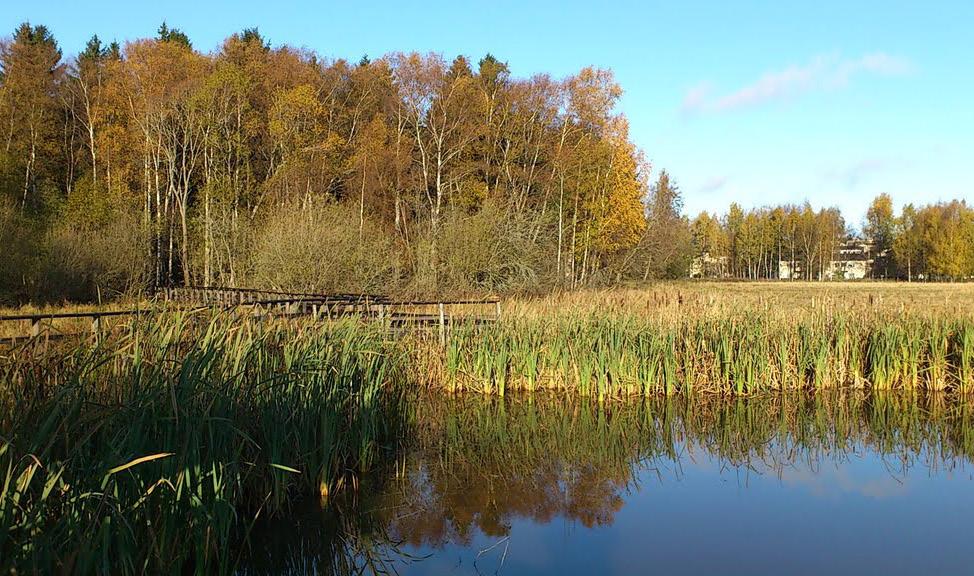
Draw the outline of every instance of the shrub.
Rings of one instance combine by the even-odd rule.
[[[142,228],[137,214],[117,213],[105,223],[79,223],[67,221],[55,222],[45,235],[37,280],[33,288],[34,298],[40,301],[95,301],[138,291],[145,287],[147,279],[146,263],[151,261],[146,233]]]
[[[333,204],[309,207],[286,207],[278,210],[258,229],[252,264],[253,285],[295,291],[324,292],[386,292],[397,282],[399,274],[399,257],[398,250],[388,234],[372,221],[366,220],[360,230],[358,213],[352,209]]]

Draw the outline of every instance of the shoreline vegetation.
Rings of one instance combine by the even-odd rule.
[[[508,391],[558,390],[599,399],[681,393],[744,394],[765,391],[836,388],[901,388],[974,392],[974,285],[943,285],[779,283],[681,283],[661,283],[650,287],[579,291],[504,300],[502,316],[494,322],[465,322],[462,316],[449,320],[444,344],[433,331],[418,327],[390,332],[354,316],[340,322],[353,334],[375,338],[385,353],[397,357],[396,368],[409,373],[409,381],[446,390],[502,395]],[[167,328],[188,342],[206,335],[197,325],[228,331],[252,331],[263,323],[282,331],[331,333],[335,324],[322,318],[262,320],[200,307],[191,312],[163,305],[147,306],[143,320],[117,320],[106,341],[93,343],[79,335],[53,347],[71,354],[96,348],[109,350],[141,335],[147,324],[175,322]],[[46,355],[30,342],[6,349],[12,365],[44,364]]]
[[[239,559],[237,543],[259,514],[283,515],[297,493],[325,502],[355,477],[349,472],[366,470],[398,435],[398,393],[399,367],[377,327],[342,321],[312,331],[293,326],[243,322],[223,315],[207,319],[177,313],[160,315],[101,342],[86,342],[39,358],[13,349],[2,362],[2,438],[0,458],[5,475],[0,503],[0,551],[33,571],[144,573],[194,567],[199,572],[229,572]]]

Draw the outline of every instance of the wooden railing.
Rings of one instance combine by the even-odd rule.
[[[457,300],[395,300],[381,295],[363,294],[326,294],[294,293],[255,289],[212,287],[168,288],[157,292],[156,300],[167,302],[184,310],[227,309],[247,309],[252,318],[266,319],[299,316],[310,316],[316,319],[333,320],[344,317],[355,317],[379,322],[388,327],[437,326],[441,342],[445,344],[447,327],[455,321],[474,322],[488,322],[498,319],[501,313],[501,302],[496,298]],[[1,339],[13,342],[44,337],[45,341],[54,338],[90,335],[98,339],[105,330],[103,318],[135,317],[157,313],[157,308],[152,307],[126,310],[101,310],[0,315],[0,325],[12,323],[27,323],[30,332],[3,331]],[[90,321],[88,331],[77,331],[76,320]],[[65,323],[74,324],[75,331],[59,330]]]
[[[137,316],[148,312],[145,310],[115,310],[111,311],[93,311],[58,313],[42,313],[6,315],[0,316],[0,322],[8,323],[15,322],[28,322],[30,327],[29,338],[35,338],[40,337],[46,324],[48,328],[54,321],[67,319],[76,320],[90,320],[91,334],[98,338],[101,331],[102,319],[112,317]],[[16,335],[8,338],[15,341],[27,337]],[[76,332],[69,335],[77,335]]]
[[[297,299],[345,301],[352,302],[368,300],[376,301],[384,298],[383,296],[368,294],[342,293],[331,293],[327,294],[315,293],[290,292],[248,288],[215,287],[203,286],[186,286],[160,289],[156,291],[156,297],[167,301],[186,302],[197,304],[211,304],[215,303],[229,305],[254,303],[262,301],[285,299],[291,300]]]

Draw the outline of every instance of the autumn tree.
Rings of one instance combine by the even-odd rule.
[[[885,278],[889,276],[890,270],[891,253],[895,227],[893,206],[890,196],[886,194],[881,194],[874,199],[866,213],[866,224],[863,231],[868,239],[872,244],[872,255],[875,261],[871,273]]]
[[[2,110],[5,121],[3,151],[5,170],[12,180],[19,179],[19,203],[22,211],[30,204],[35,207],[40,203],[39,187],[43,180],[53,178],[59,152],[58,121],[61,117],[59,105],[58,92],[64,73],[60,50],[49,30],[43,26],[33,26],[25,22],[16,29],[11,40],[0,43],[0,66]]]
[[[428,217],[430,249],[429,260],[435,262],[442,213],[451,196],[458,197],[465,192],[464,179],[469,169],[462,157],[482,129],[476,120],[482,101],[477,98],[477,85],[466,59],[458,58],[447,68],[442,58],[436,55],[423,56],[414,53],[407,55],[395,55],[392,60],[395,83],[403,102],[403,119],[416,152],[415,160],[420,177],[417,197]]]
[[[143,159],[142,182],[146,219],[153,222],[154,235],[155,281],[156,285],[170,283],[177,274],[186,285],[191,282],[189,222],[190,206],[202,167],[208,126],[204,123],[205,115],[195,95],[202,85],[209,63],[177,37],[173,39],[160,33],[160,39],[131,43],[125,48],[126,66],[126,94],[131,110],[131,118],[140,135]]]
[[[643,278],[658,277],[678,277],[685,274],[690,252],[689,244],[693,238],[688,223],[682,214],[683,204],[682,195],[676,183],[672,181],[667,171],[662,170],[650,190],[646,219],[648,223],[642,245],[645,256]]]
[[[701,212],[691,223],[692,255],[698,275],[706,277],[723,277],[729,273],[726,264],[728,257],[728,243],[725,231],[722,227],[719,218],[707,212]]]
[[[902,209],[900,217],[896,219],[892,249],[895,260],[899,269],[905,271],[907,281],[912,282],[915,274],[922,270],[922,243],[921,232],[917,219],[917,212],[912,204],[908,204]]]
[[[954,201],[947,203],[941,203],[926,207],[917,214],[917,223],[920,228],[926,267],[926,271],[932,276],[939,279],[956,280],[974,275],[974,211],[962,201]]]

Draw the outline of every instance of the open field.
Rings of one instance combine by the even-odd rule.
[[[784,316],[799,317],[808,313],[899,313],[922,314],[939,313],[968,317],[974,316],[974,283],[832,282],[781,281],[761,282],[739,282],[673,281],[647,285],[599,290],[584,290],[530,298],[513,298],[506,309],[526,314],[549,314],[555,312],[592,312],[632,314],[661,317],[748,311],[773,313]]]
[[[940,312],[962,315],[974,315],[974,283],[836,282],[790,281],[670,281],[624,287],[557,292],[538,296],[513,296],[505,299],[505,310],[538,312],[565,311],[610,310],[618,312],[659,314],[678,309],[697,311],[705,310],[776,309],[784,313],[831,310],[836,311],[865,310],[895,312]],[[99,311],[151,307],[153,301],[143,299],[118,301],[103,305],[82,304],[0,307],[0,316],[12,315]]]

